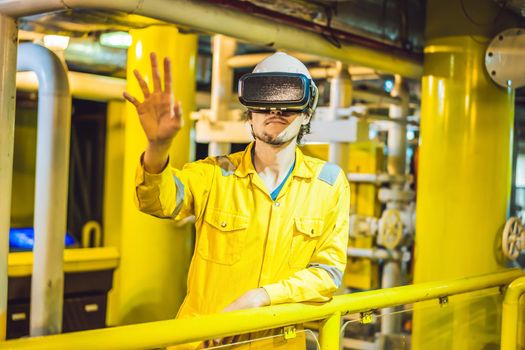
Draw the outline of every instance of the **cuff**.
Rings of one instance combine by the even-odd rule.
[[[270,304],[273,305],[285,303],[289,301],[290,299],[288,295],[288,293],[285,287],[280,283],[274,283],[276,284],[265,285],[267,286],[262,286],[266,291],[268,295],[270,298]]]
[[[166,176],[171,177],[171,170],[169,164],[169,158],[164,168],[161,173],[155,174],[150,173],[145,170],[143,161],[144,153],[142,153],[140,157],[140,162],[137,168],[136,174],[135,181],[136,186],[145,185],[159,185]]]

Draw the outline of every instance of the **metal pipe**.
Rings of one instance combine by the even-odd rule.
[[[375,260],[401,261],[401,253],[397,251],[375,248],[367,249],[369,248],[355,248],[351,247],[347,249],[347,256],[351,258],[363,258]]]
[[[351,78],[348,72],[347,66],[340,62],[336,62],[337,74],[330,80],[330,100],[331,120],[334,121],[338,119],[338,109],[348,107],[352,104],[352,83]],[[328,159],[329,161],[338,165],[344,169],[348,168],[349,145],[348,143],[336,142],[338,143],[331,142],[329,145],[329,152]]]
[[[99,101],[123,100],[122,93],[126,88],[126,80],[124,79],[103,76],[99,75],[75,72],[68,72],[68,78],[71,94],[74,97],[88,100]],[[16,75],[16,88],[23,91],[34,91],[38,90],[38,80],[35,72],[18,72]]]
[[[6,338],[7,308],[8,264],[9,240],[9,234],[11,215],[11,202],[12,182],[15,110],[15,101],[16,93],[15,84],[17,44],[17,25],[14,19],[0,14],[0,135],[0,249],[0,341]]]
[[[401,331],[401,316],[399,313],[395,314],[391,314],[398,310],[398,307],[392,307],[390,308],[385,308],[381,309],[381,334],[385,335],[390,334],[399,334]],[[384,262],[381,285],[382,288],[391,288],[400,285],[401,275],[401,268],[399,260],[392,260]]]
[[[235,55],[236,45],[236,40],[222,35],[214,35],[212,41],[213,56],[212,67],[211,102],[211,122],[228,120],[229,112],[229,107],[232,94],[233,82],[233,69],[227,65],[227,60]],[[218,156],[230,153],[231,145],[227,143],[210,142],[208,149],[208,155],[213,156]]]
[[[374,183],[373,184],[379,185],[387,183],[403,183],[408,181],[412,181],[412,176],[408,175],[393,175],[386,173],[380,173],[376,174],[372,173],[348,173],[347,176],[348,180],[351,182]]]
[[[340,350],[340,341],[341,337],[340,333],[341,321],[341,312],[336,312],[330,316],[322,322],[319,329],[320,345],[320,350]]]
[[[273,54],[273,52],[268,53],[263,53],[249,54],[239,55],[233,56],[227,59],[227,64],[229,68],[233,69],[238,68],[253,67],[259,63],[259,62]],[[304,63],[321,61],[321,57],[312,55],[295,52],[287,52],[291,55],[298,59]]]
[[[58,350],[74,349],[78,350],[135,349],[154,348],[228,336],[329,318],[339,311],[343,315],[378,309],[391,306],[413,303],[505,285],[522,276],[523,272],[517,268],[501,272],[452,280],[425,283],[336,296],[329,302],[321,304],[303,304],[299,303],[280,305],[181,319],[154,322],[56,335],[45,337],[14,340],[0,343],[0,349],[21,350],[51,349]]]
[[[77,8],[89,8],[101,10],[113,10],[130,12],[192,28],[200,31],[223,34],[244,41],[266,45],[271,43],[272,47],[279,49],[286,49],[332,59],[348,64],[355,64],[373,68],[385,72],[389,72],[412,78],[419,78],[422,74],[422,62],[399,56],[381,50],[343,43],[341,47],[337,47],[316,33],[307,31],[283,23],[273,22],[225,7],[221,7],[206,2],[185,0],[150,0],[146,1],[136,0],[132,1],[124,0],[109,1],[103,0],[20,0],[0,3],[0,12],[15,17],[60,10],[69,10]]]
[[[71,98],[67,76],[67,69],[56,55],[48,49],[36,44],[24,43],[19,46],[17,69],[21,71],[30,70],[36,72],[39,82],[37,147],[34,222],[35,235],[34,252],[34,261],[31,286],[31,305],[30,332],[31,336],[60,333],[62,325],[63,287],[63,255],[67,216],[67,201],[71,112]]]
[[[355,80],[359,81],[366,80],[380,79],[380,77],[376,70],[367,67],[351,66],[348,69],[350,75],[355,82]],[[337,69],[333,67],[327,66],[329,67],[313,67],[309,69],[312,78],[317,79],[328,79],[334,77],[337,73]]]
[[[393,120],[398,120],[402,123],[392,123],[389,128],[387,144],[388,146],[387,169],[389,174],[393,176],[405,176],[407,144],[407,126],[402,122],[407,120],[408,112],[408,107],[409,97],[402,78],[396,74],[394,87],[392,91],[392,96],[400,98],[400,105],[390,105],[390,118]],[[395,334],[401,332],[401,319],[400,314],[393,314],[397,311],[397,307],[381,309],[381,334],[385,335],[390,334]],[[399,261],[387,261],[383,267],[382,281],[381,288],[387,288],[394,287],[401,284],[401,267]],[[388,201],[387,208],[395,207],[401,210],[405,209],[405,205],[395,201]],[[394,182],[389,185],[392,190],[402,190],[403,184]]]
[[[525,344],[518,344],[518,337],[520,305],[520,298],[525,292],[525,277],[521,277],[512,282],[508,287],[506,291],[503,303],[502,316],[501,339],[501,350],[513,350],[518,349],[518,345],[522,346]]]
[[[389,111],[390,117],[391,119],[400,121],[400,123],[394,123],[390,126],[387,143],[388,149],[387,169],[389,174],[394,175],[405,175],[407,143],[407,128],[405,123],[402,123],[407,120],[408,112],[409,95],[403,82],[403,78],[396,74],[394,87],[392,91],[392,96],[398,99],[400,103],[391,105]]]

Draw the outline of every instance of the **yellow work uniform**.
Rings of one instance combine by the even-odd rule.
[[[167,167],[159,174],[148,174],[142,165],[138,167],[136,179],[136,202],[141,211],[159,217],[180,220],[194,214],[196,231],[195,250],[189,270],[187,295],[178,313],[177,318],[220,312],[227,306],[249,290],[261,287],[267,291],[272,304],[308,301],[327,302],[340,285],[346,262],[350,197],[349,186],[344,173],[336,165],[306,156],[297,148],[294,168],[276,199],[272,200],[268,190],[255,170],[252,161],[253,142],[244,151],[222,157],[209,157],[203,160],[186,164],[182,170]]]

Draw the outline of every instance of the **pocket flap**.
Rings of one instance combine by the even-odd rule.
[[[305,218],[295,217],[295,223],[297,230],[306,235],[310,237],[317,237],[321,235],[323,226],[323,220],[318,218]]]
[[[245,229],[248,227],[249,220],[247,216],[236,214],[229,213],[219,210],[215,210],[211,209],[213,210],[208,210],[205,216],[205,221],[217,229],[225,232],[238,230]]]

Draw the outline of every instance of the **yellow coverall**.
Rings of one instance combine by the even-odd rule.
[[[268,190],[254,169],[251,153],[255,143],[251,143],[245,151],[221,157],[209,157],[203,160],[186,164],[182,170],[167,167],[159,174],[148,174],[140,164],[136,176],[136,203],[141,211],[158,217],[179,220],[194,214],[196,231],[196,245],[189,272],[187,295],[178,313],[178,318],[221,312],[228,305],[249,290],[261,287],[267,291],[272,304],[308,301],[324,302],[329,300],[340,284],[347,259],[346,253],[348,236],[350,193],[346,176],[338,166],[305,155],[296,147],[296,160],[294,168],[275,201],[271,199]],[[288,343],[283,349],[299,348]]]

